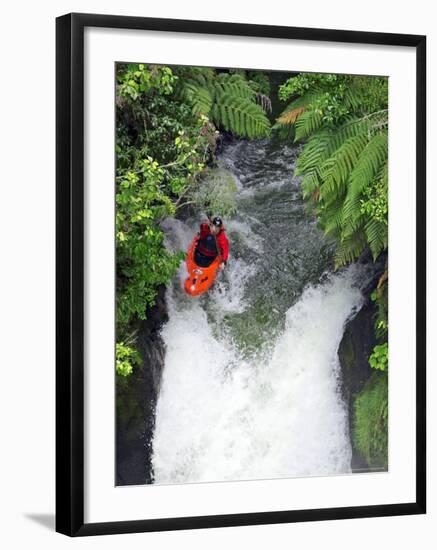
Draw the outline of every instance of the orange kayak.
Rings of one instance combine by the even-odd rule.
[[[196,235],[187,252],[186,263],[188,276],[184,284],[185,291],[192,296],[198,296],[209,290],[215,281],[220,264],[220,260],[217,256],[210,266],[206,267],[202,267],[197,265],[194,260],[194,253],[198,239]]]

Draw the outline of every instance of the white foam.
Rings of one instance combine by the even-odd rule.
[[[240,313],[244,311],[245,307],[244,298],[244,294],[247,283],[252,276],[256,273],[256,266],[248,264],[240,258],[231,261],[228,265],[225,273],[219,273],[215,284],[209,294],[213,301],[219,319],[226,313]]]
[[[251,249],[260,254],[262,254],[264,249],[262,239],[254,232],[249,224],[245,222],[236,219],[232,219],[227,222],[226,227],[227,232],[233,232],[237,233],[242,240],[245,246]]]
[[[250,361],[242,359],[228,335],[215,336],[199,300],[182,301],[175,299],[172,293],[168,294],[169,320],[162,332],[167,349],[165,366],[156,411],[156,424],[153,445],[153,466],[156,483],[172,483],[253,479],[349,473],[351,452],[347,429],[347,414],[338,390],[338,347],[346,320],[361,305],[362,295],[354,283],[358,269],[350,268],[342,273],[331,276],[322,285],[307,288],[297,303],[287,311],[285,329],[268,356],[255,356]]]

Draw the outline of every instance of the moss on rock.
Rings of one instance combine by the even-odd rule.
[[[366,460],[371,469],[386,470],[388,466],[388,378],[386,373],[374,372],[354,401],[354,405],[353,428],[352,433],[354,446]]]

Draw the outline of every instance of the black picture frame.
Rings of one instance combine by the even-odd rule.
[[[425,372],[426,350],[426,210],[425,206],[426,148],[426,36],[244,24],[73,13],[56,19],[56,178],[57,182],[56,253],[56,467],[56,531],[71,536],[77,536],[264,524],[417,514],[426,512],[426,380]],[[151,30],[220,35],[290,39],[401,46],[415,49],[417,63],[416,86],[416,194],[417,198],[416,217],[417,229],[416,252],[416,382],[416,501],[404,503],[320,509],[235,514],[97,523],[84,523],[84,177],[84,31],[86,27]]]

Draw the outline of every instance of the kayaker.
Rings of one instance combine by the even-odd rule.
[[[196,249],[194,255],[194,261],[201,267],[208,267],[214,260],[220,253],[221,260],[220,269],[224,270],[226,264],[228,259],[228,255],[229,245],[228,241],[221,218],[217,216],[200,225],[199,237]]]

